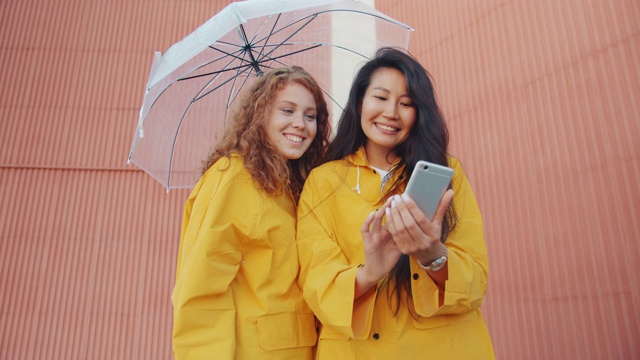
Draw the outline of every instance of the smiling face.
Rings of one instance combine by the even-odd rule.
[[[411,99],[407,93],[405,74],[396,69],[390,68],[380,68],[373,73],[370,83],[363,97],[361,108],[361,126],[367,138],[365,147],[368,160],[373,166],[387,170],[391,167],[389,163],[395,161],[395,154],[392,150],[407,140],[416,119],[416,110]]]
[[[317,112],[316,103],[311,92],[301,85],[294,82],[290,82],[277,92],[276,96],[273,102],[269,107],[269,112],[264,127],[269,143],[276,148],[279,153],[288,160],[299,159],[310,146],[317,133],[317,124],[316,120]]]

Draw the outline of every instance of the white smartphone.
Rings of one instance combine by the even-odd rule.
[[[452,168],[420,160],[416,165],[404,193],[408,195],[414,201],[427,217],[431,220],[434,216],[441,198],[444,193],[447,189],[454,172]]]

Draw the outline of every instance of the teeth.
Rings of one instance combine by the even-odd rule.
[[[303,140],[303,138],[301,137],[289,134],[285,134],[284,136],[289,140],[295,142],[302,142]]]
[[[380,124],[376,124],[378,127],[384,130],[389,131],[398,131],[398,129],[393,127],[388,126]]]

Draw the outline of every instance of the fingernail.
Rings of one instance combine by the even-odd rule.
[[[401,197],[403,201],[407,202],[409,200],[409,196],[406,194],[402,194]]]
[[[397,204],[395,197],[392,201],[391,206],[393,208],[395,208]]]
[[[388,216],[390,216],[390,209],[389,208],[385,208],[385,214]]]

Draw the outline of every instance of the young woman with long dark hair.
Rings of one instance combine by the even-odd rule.
[[[317,359],[402,359],[425,358],[454,359],[494,359],[493,347],[480,308],[487,289],[488,267],[481,215],[473,193],[459,162],[448,153],[448,130],[443,116],[437,104],[434,89],[428,73],[413,57],[401,51],[385,48],[360,69],[352,85],[347,105],[338,125],[335,138],[329,146],[324,164],[312,171],[305,184],[299,204],[297,241],[301,267],[300,280],[305,299],[323,325],[318,342]],[[444,194],[432,219],[428,219],[411,199],[402,195],[415,165],[420,159],[454,168],[454,174],[450,187]]]

